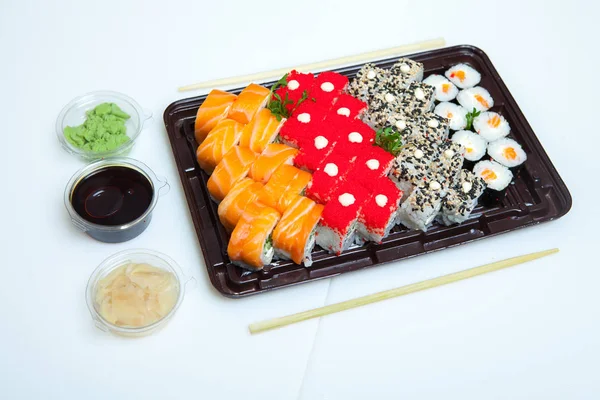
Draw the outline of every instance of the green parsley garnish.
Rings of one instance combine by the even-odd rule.
[[[283,118],[289,118],[290,112],[298,107],[303,102],[308,99],[308,91],[304,90],[300,99],[294,104],[294,101],[288,98],[287,92],[282,100],[280,95],[275,92],[281,87],[287,85],[287,80],[288,74],[286,74],[272,86],[269,95],[269,102],[267,103],[267,107],[279,122]]]
[[[381,129],[377,131],[376,135],[375,144],[380,147],[387,151],[395,156],[399,154],[402,148],[402,141],[401,134],[396,130],[392,127],[387,127]]]
[[[482,113],[479,111],[477,111],[474,107],[473,110],[474,111],[467,113],[466,118],[467,124],[465,129],[467,130],[471,130],[474,118],[480,115]]]
[[[280,95],[274,92],[272,99],[268,103],[267,107],[276,118],[279,122],[283,118],[289,118],[289,111],[286,105],[293,104],[292,100],[288,99],[288,95],[286,92],[284,100]]]
[[[294,108],[297,108],[303,102],[308,98],[308,90],[304,90],[301,97],[296,104]]]

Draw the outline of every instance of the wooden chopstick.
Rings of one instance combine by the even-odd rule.
[[[184,86],[177,88],[180,92],[207,88],[211,88],[227,86],[250,82],[261,82],[279,78],[293,69],[303,72],[310,72],[327,69],[348,64],[353,64],[380,59],[397,55],[429,49],[442,47],[446,44],[444,38],[438,38],[411,44],[349,56],[293,67],[282,68],[270,71],[214,80]]]
[[[515,257],[450,274],[427,280],[388,290],[330,305],[282,317],[251,324],[249,328],[251,334],[254,334],[278,328],[299,322],[358,307],[396,297],[444,285],[506,268],[547,256],[559,252],[558,248],[547,250]]]

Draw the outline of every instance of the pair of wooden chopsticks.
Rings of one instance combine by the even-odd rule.
[[[259,322],[250,325],[249,329],[252,334],[258,333],[314,318],[323,316],[381,301],[444,285],[513,266],[553,254],[559,252],[558,248],[547,250],[511,258],[450,274],[385,291],[307,311],[279,318]]]
[[[262,82],[279,78],[293,69],[303,72],[314,72],[345,65],[354,64],[381,59],[398,55],[446,46],[443,38],[436,39],[380,50],[349,56],[294,67],[290,67],[264,72],[240,76],[214,80],[183,86],[178,88],[179,92],[208,88],[212,88],[235,85],[250,82]]]

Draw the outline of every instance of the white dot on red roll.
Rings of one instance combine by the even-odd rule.
[[[290,90],[294,90],[298,89],[300,85],[298,81],[296,80],[290,80],[287,85],[288,89]]]
[[[344,193],[338,197],[340,204],[346,207],[351,205],[355,203],[355,198],[352,194],[348,193]]]
[[[337,111],[337,114],[340,115],[348,117],[350,116],[350,110],[348,108],[344,107],[340,107]]]
[[[382,194],[378,194],[375,198],[375,200],[378,206],[383,207],[385,207],[388,201],[388,197]]]
[[[308,123],[311,121],[311,117],[309,113],[302,113],[298,115],[297,118],[298,121],[304,123]]]
[[[348,140],[353,143],[362,143],[363,140],[363,136],[358,132],[351,132],[348,136]]]
[[[321,89],[326,92],[330,92],[334,90],[334,85],[330,82],[325,82],[321,84]]]
[[[320,150],[324,148],[328,145],[328,141],[325,137],[321,136],[317,136],[314,140],[314,144],[316,149]]]
[[[366,164],[369,169],[374,170],[378,169],[380,165],[379,161],[376,159],[369,159],[366,163]]]
[[[337,176],[339,171],[339,170],[336,164],[332,163],[328,163],[324,168],[324,172],[328,175],[332,177]]]

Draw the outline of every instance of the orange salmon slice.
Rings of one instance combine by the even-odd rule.
[[[212,174],[207,183],[207,187],[212,197],[219,202],[223,200],[236,183],[246,177],[251,165],[256,158],[256,154],[246,148],[238,146],[234,146],[223,158],[219,163]]]
[[[501,119],[498,115],[494,115],[492,118],[488,119],[488,124],[489,126],[494,128],[498,128],[501,122]]]
[[[227,152],[238,143],[243,129],[243,125],[231,119],[224,119],[218,123],[210,132],[206,138],[198,148],[196,152],[197,161],[201,168],[208,173],[211,173]]]
[[[511,160],[515,160],[517,157],[517,153],[513,147],[508,147],[503,150],[503,154],[505,158]]]
[[[253,83],[249,85],[241,92],[233,103],[228,113],[228,117],[237,121],[243,124],[248,124],[257,112],[265,106],[269,96],[270,90],[262,86]]]
[[[486,108],[489,108],[489,104],[485,98],[479,94],[475,94],[474,97],[480,104]]]
[[[316,203],[308,198],[301,196],[296,196],[288,208],[284,213],[273,233],[273,243],[275,247],[288,254],[293,261],[298,264],[302,263],[304,258],[304,250],[310,235],[319,221],[324,206]]]
[[[216,126],[218,122],[225,118],[231,106],[237,97],[236,95],[220,90],[214,89],[209,94],[199,108],[196,116],[195,125],[195,137],[198,144],[202,143],[210,131]]]
[[[464,71],[462,70],[457,70],[459,71],[452,72],[450,76],[450,77],[454,78],[455,77],[459,79],[462,83],[466,78],[466,75]]]
[[[489,169],[486,169],[482,171],[482,176],[485,181],[492,181],[497,179],[497,176],[495,172]]]
[[[249,178],[244,178],[233,187],[218,206],[218,214],[221,222],[227,231],[230,232],[234,229],[247,206],[256,200],[258,193],[263,186],[261,183],[255,182]]]
[[[284,120],[278,121],[276,117],[272,115],[271,111],[267,109],[261,109],[254,117],[243,129],[240,139],[240,146],[247,147],[256,153],[261,153],[265,150],[266,146],[272,142],[276,137]]]
[[[298,152],[298,150],[283,144],[277,143],[273,143],[266,146],[266,148],[253,164],[249,173],[249,176],[256,181],[266,184],[275,170],[284,164],[292,164],[294,158]]]
[[[247,206],[231,235],[228,245],[227,250],[229,257],[232,261],[237,261],[242,262],[255,269],[263,269],[263,255],[264,245],[266,241],[271,234],[281,216],[275,209],[258,203],[254,203]]]

